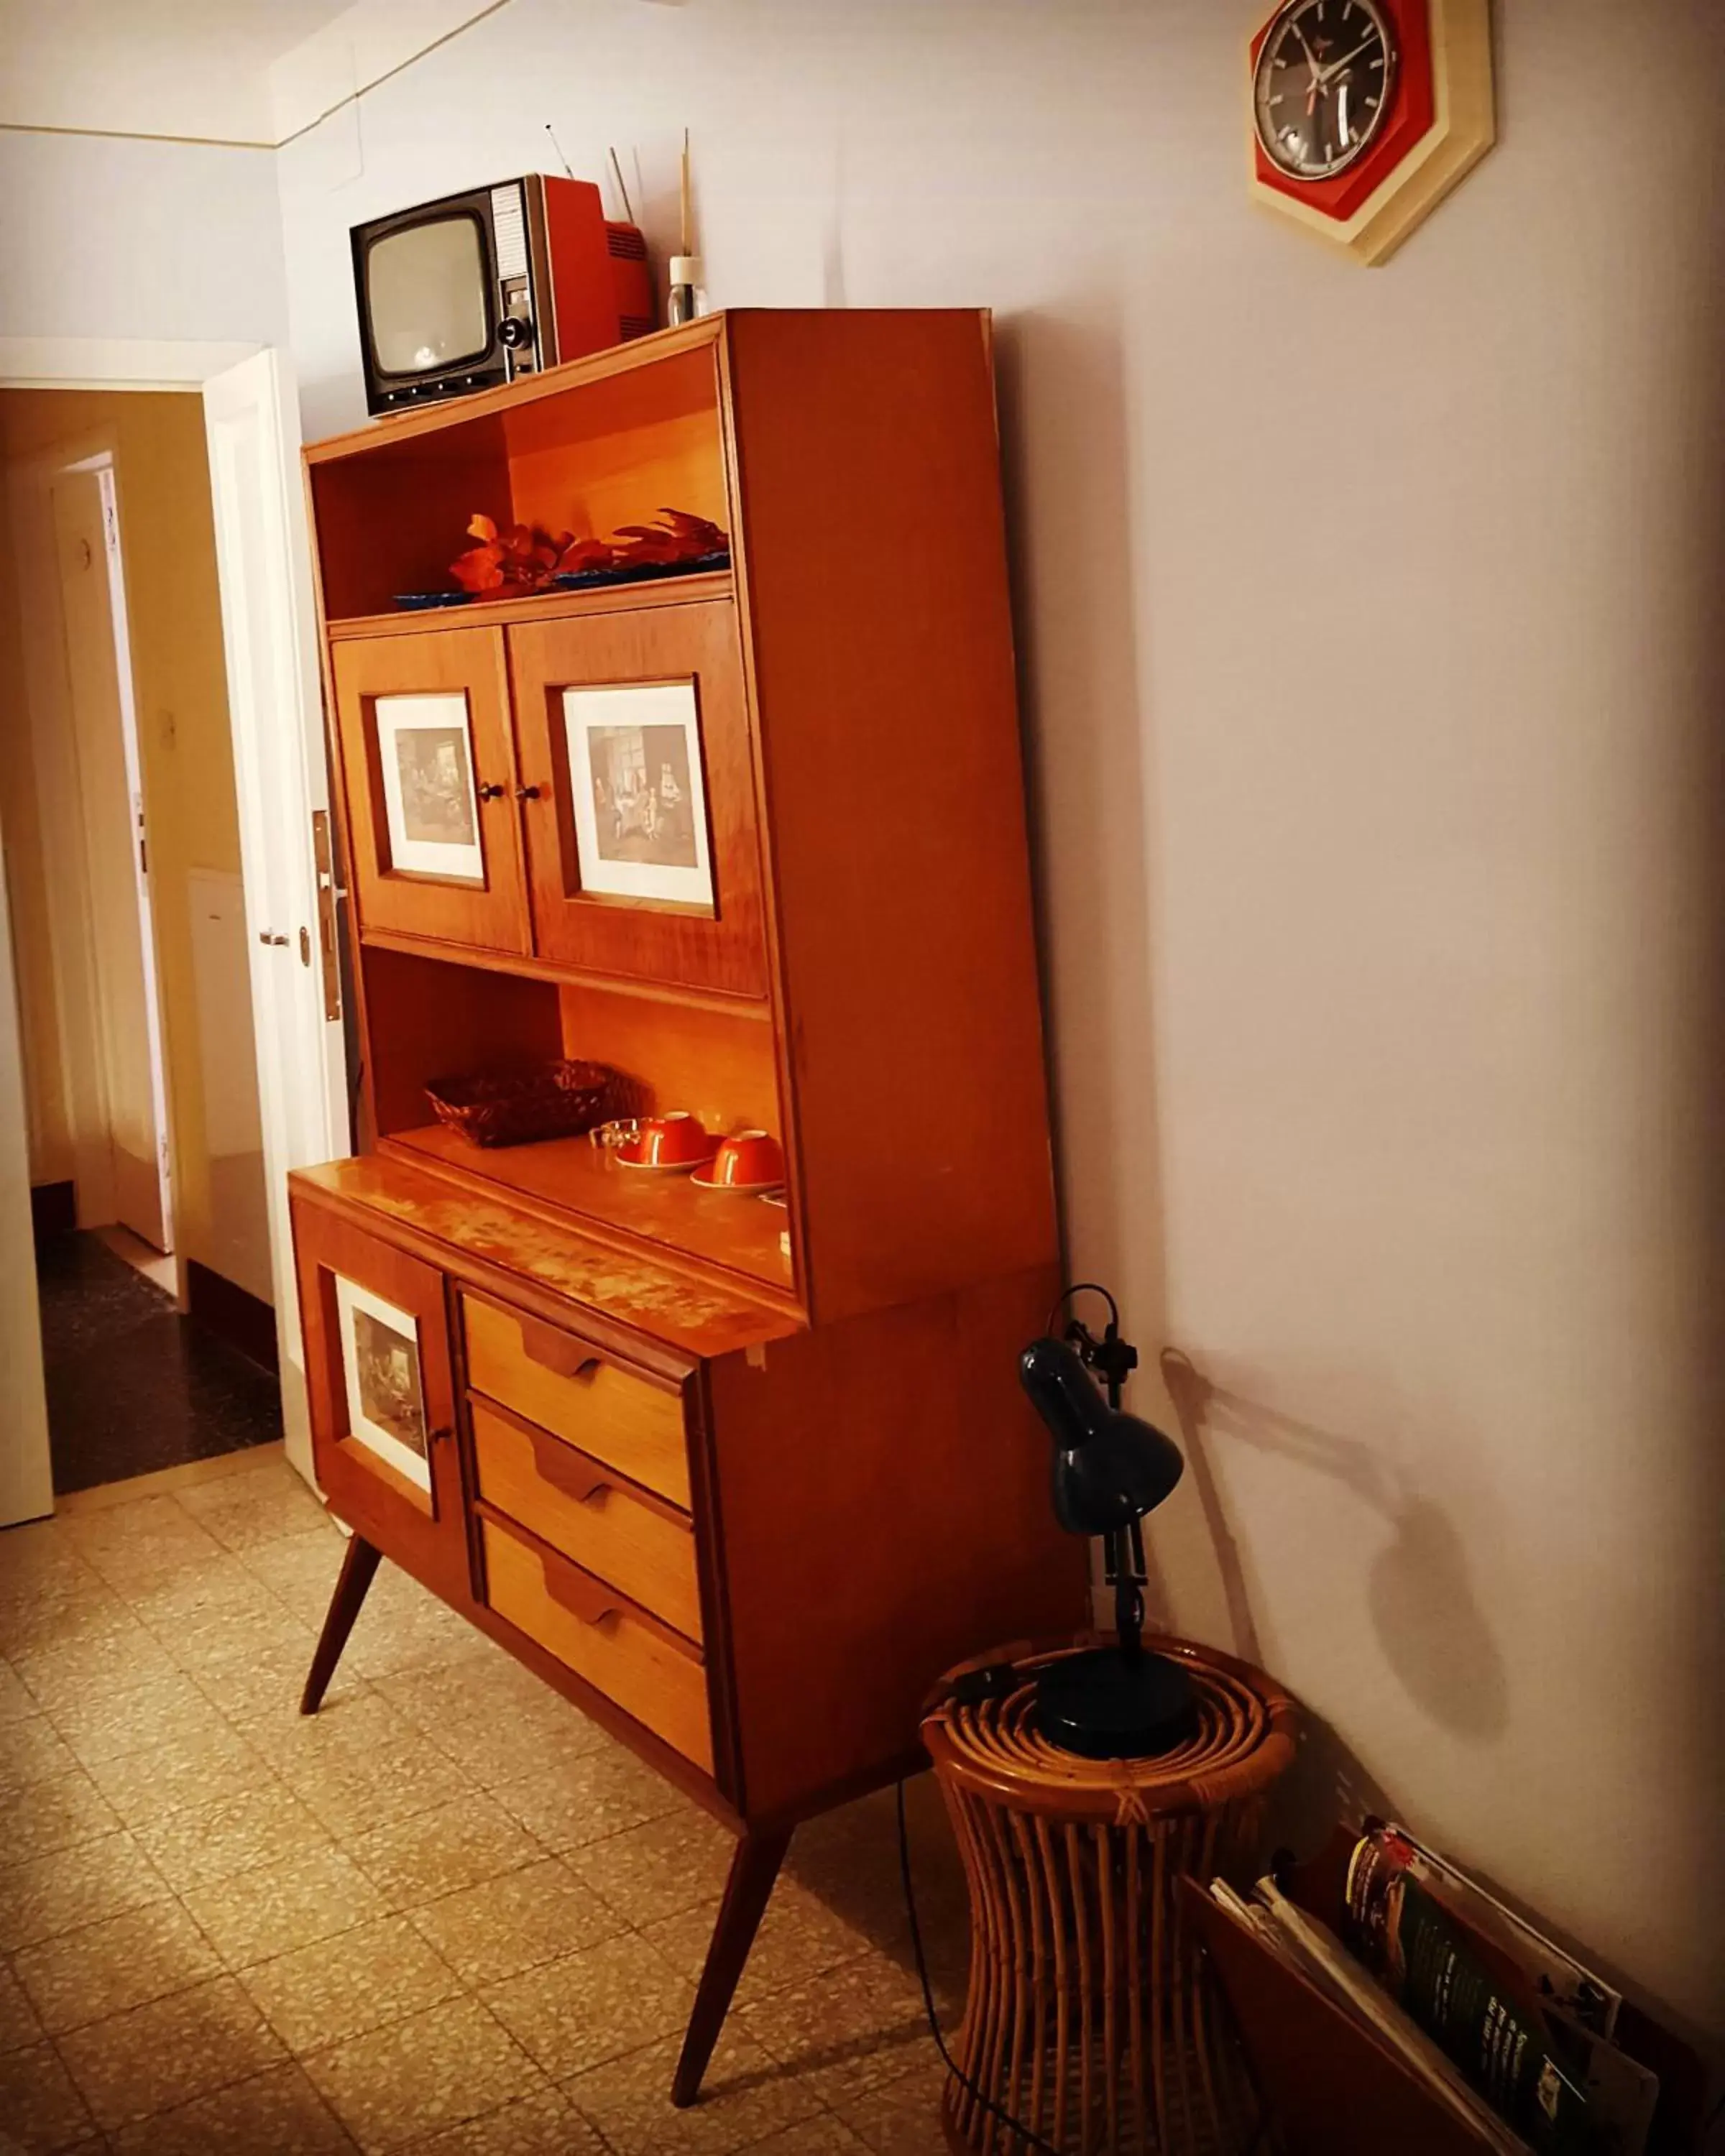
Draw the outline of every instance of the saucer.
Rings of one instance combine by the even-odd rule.
[[[782,1176],[756,1183],[720,1183],[698,1172],[691,1178],[695,1186],[706,1191],[737,1196],[761,1196],[783,1188],[784,1179]],[[711,1167],[711,1161],[699,1164],[701,1168]]]
[[[638,1172],[661,1175],[685,1174],[710,1165],[714,1156],[710,1154],[700,1159],[682,1161],[655,1162],[631,1158],[626,1148],[613,1148],[613,1157],[619,1166]]]

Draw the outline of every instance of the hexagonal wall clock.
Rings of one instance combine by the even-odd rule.
[[[1257,199],[1373,264],[1384,261],[1492,145],[1495,132],[1489,0],[1283,0],[1251,43],[1252,185]]]

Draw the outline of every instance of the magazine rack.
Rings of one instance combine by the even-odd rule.
[[[1180,1902],[1201,1941],[1233,2015],[1256,2087],[1285,2156],[1478,2156],[1489,2144],[1454,2117],[1394,2054],[1298,1973],[1275,1957],[1190,1875],[1179,1881]],[[1692,2156],[1697,2148],[1702,2076],[1695,2054],[1626,2001],[1620,2010],[1615,2038],[1622,2049],[1661,2076],[1660,2103],[1647,2143],[1647,2156]],[[1338,1933],[1343,1926],[1343,1877],[1322,1859],[1276,1875],[1290,1899]]]

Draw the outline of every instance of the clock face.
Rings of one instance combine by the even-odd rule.
[[[1296,179],[1329,179],[1356,162],[1380,131],[1391,102],[1398,55],[1393,33],[1375,0],[1290,0],[1271,25],[1260,49],[1254,86],[1256,132],[1264,152],[1281,172]]]

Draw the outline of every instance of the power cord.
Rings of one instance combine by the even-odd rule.
[[[913,1953],[930,2034],[950,2073],[988,2112],[1031,2148],[1045,2153],[1045,2156],[1065,2156],[1065,2152],[1028,2128],[996,2102],[957,2065],[948,2048],[941,2029],[933,1996],[916,1909],[910,1856],[904,1779],[898,1780],[896,1793],[901,1872]]]
[[[916,1902],[910,1854],[904,1780],[900,1779],[896,1791],[901,1875],[914,1958],[930,2034],[949,2072],[985,2110],[1031,2149],[1045,2152],[1045,2156],[1065,2156],[1065,2152],[1028,2128],[995,2102],[955,2062],[940,2027],[929,1974]],[[1243,2156],[1256,2156],[1269,2132],[1268,2115],[1260,2115],[1256,2130]]]

